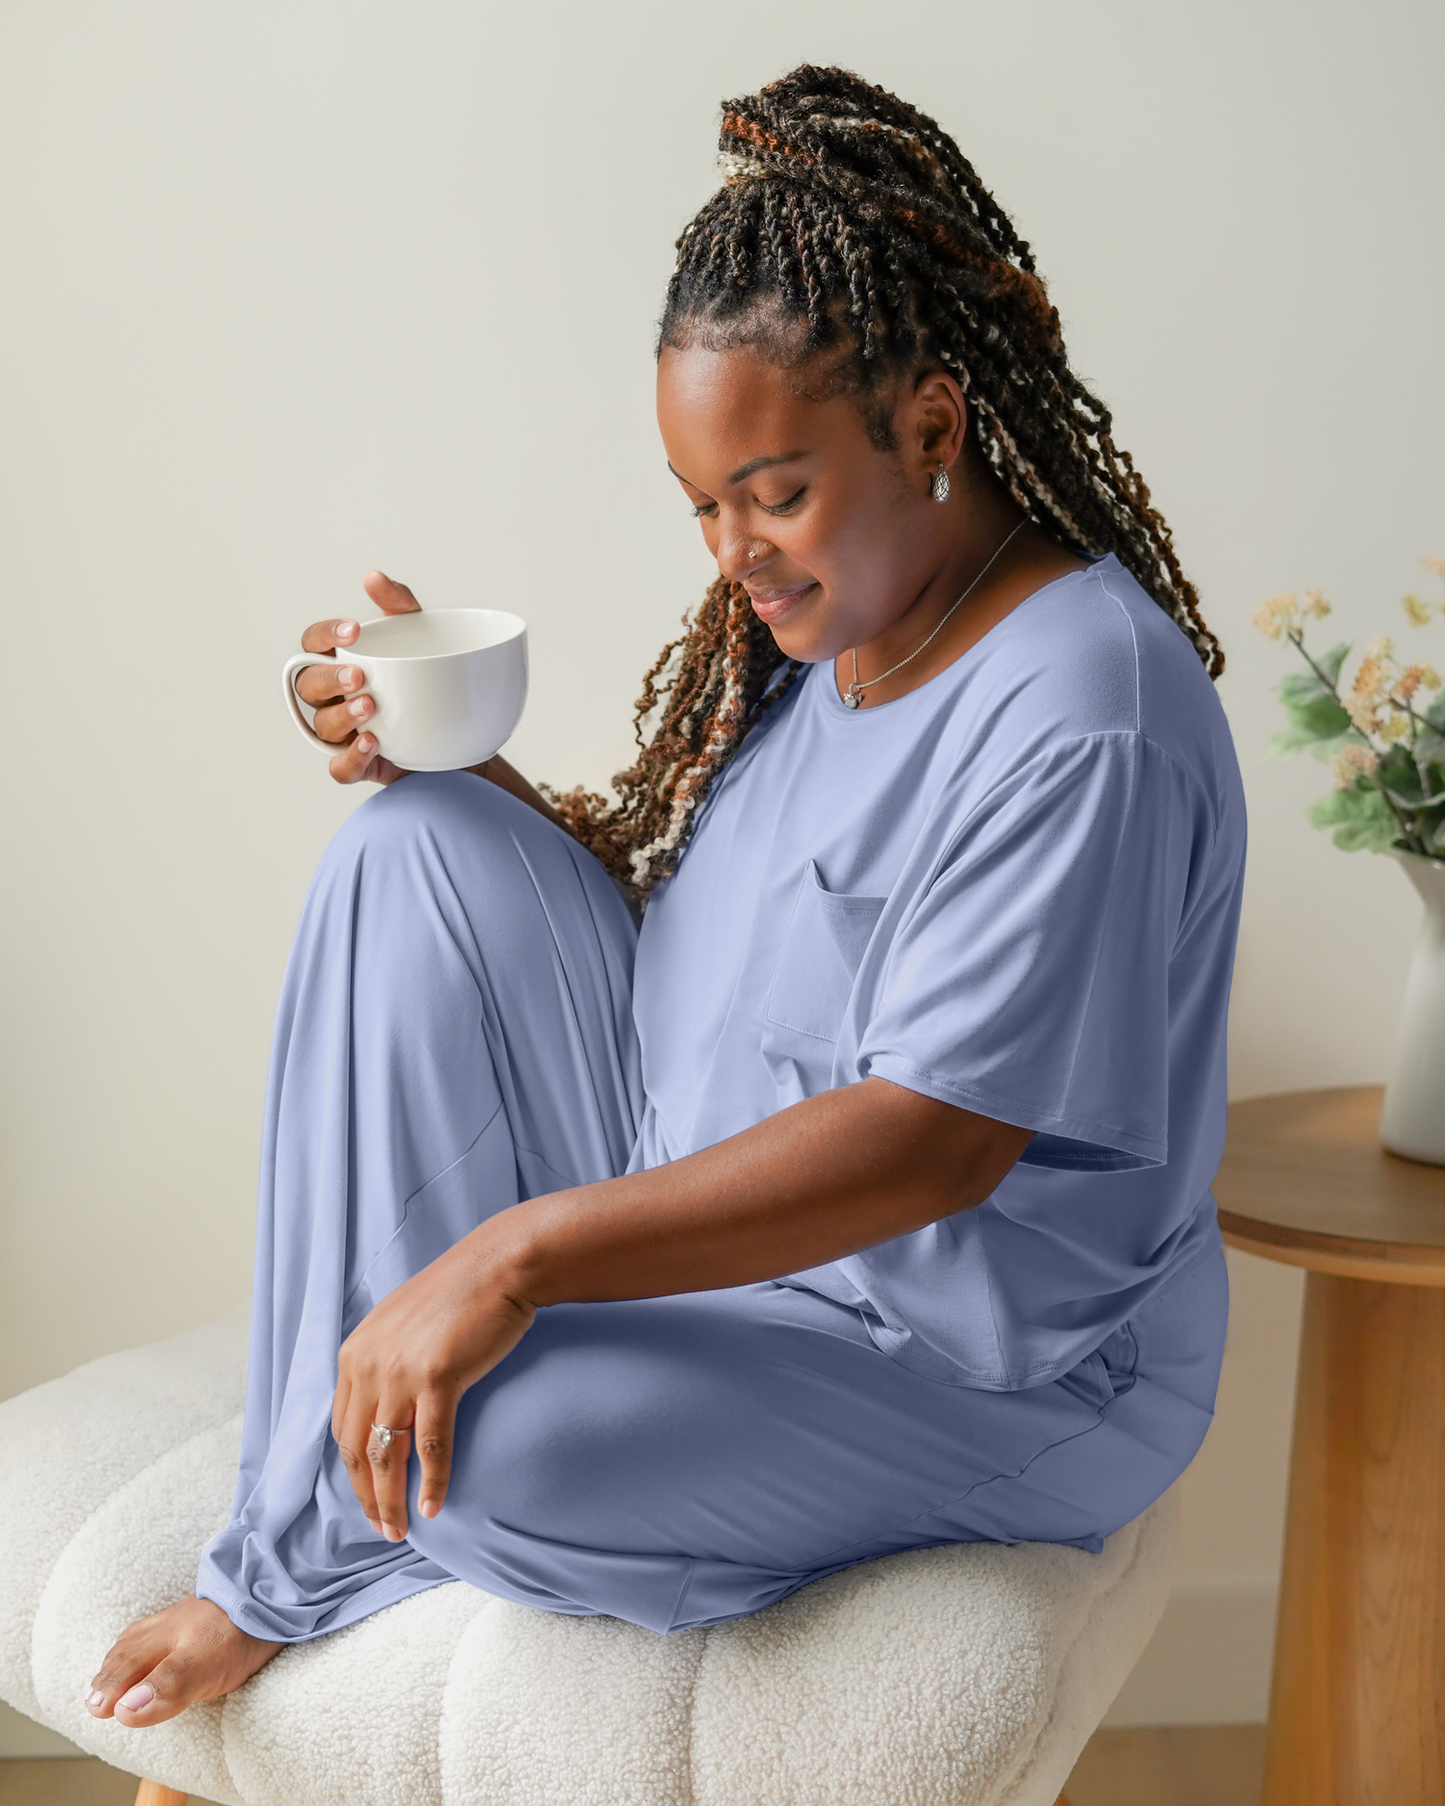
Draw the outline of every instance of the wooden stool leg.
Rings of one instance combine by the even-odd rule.
[[[1265,1782],[1265,1806],[1445,1806],[1445,1346],[1445,1289],[1349,1279],[1311,1272],[1307,1281],[1281,1599],[1273,1675]]]
[[[148,1780],[142,1779],[136,1798],[135,1806],[185,1806],[190,1796]]]

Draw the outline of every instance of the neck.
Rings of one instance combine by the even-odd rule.
[[[877,706],[910,692],[961,657],[1012,609],[1042,585],[1085,564],[1030,522],[990,472],[985,482],[970,485],[957,502],[957,527],[936,567],[911,604],[884,631],[835,660],[835,679],[840,697],[847,697],[856,655],[862,707]]]

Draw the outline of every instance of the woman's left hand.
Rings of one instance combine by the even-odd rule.
[[[393,1542],[404,1539],[408,1531],[407,1480],[409,1457],[415,1444],[421,1468],[419,1508],[423,1517],[434,1517],[445,1499],[451,1466],[456,1409],[463,1393],[511,1352],[533,1322],[536,1307],[507,1288],[500,1265],[486,1257],[485,1224],[387,1295],[354,1330],[341,1347],[331,1426],[354,1490],[374,1530]],[[395,1435],[383,1451],[371,1426],[389,1426]]]

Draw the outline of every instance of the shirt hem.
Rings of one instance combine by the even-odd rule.
[[[879,1076],[942,1102],[957,1103],[1013,1125],[1039,1133],[1053,1134],[1139,1157],[1153,1165],[1167,1165],[1167,1142],[1114,1125],[1022,1103],[976,1086],[963,1085],[888,1054],[873,1056],[862,1053],[860,1059],[872,1076]],[[1105,1160],[1080,1159],[1080,1168],[1107,1167]]]

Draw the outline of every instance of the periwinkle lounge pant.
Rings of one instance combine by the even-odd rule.
[[[1015,1392],[975,1390],[914,1375],[873,1345],[858,1310],[774,1281],[655,1298],[545,1306],[522,1341],[461,1400],[449,1497],[433,1521],[416,1514],[418,1464],[411,1460],[408,1539],[395,1545],[374,1535],[355,1498],[329,1429],[339,1344],[377,1301],[487,1217],[525,1198],[625,1171],[643,1098],[629,992],[636,924],[602,866],[561,831],[480,777],[413,774],[365,801],[334,838],[311,886],[284,983],[266,1105],[251,1356],[234,1520],[204,1551],[197,1586],[245,1630],[269,1639],[304,1641],[450,1578],[553,1612],[614,1615],[661,1632],[740,1618],[837,1569],[904,1548],[976,1539],[1063,1541],[1090,1548],[1157,1498],[1194,1456],[1212,1415],[1227,1294],[1221,1255],[1194,1264],[1108,1341],[1088,1371]]]

